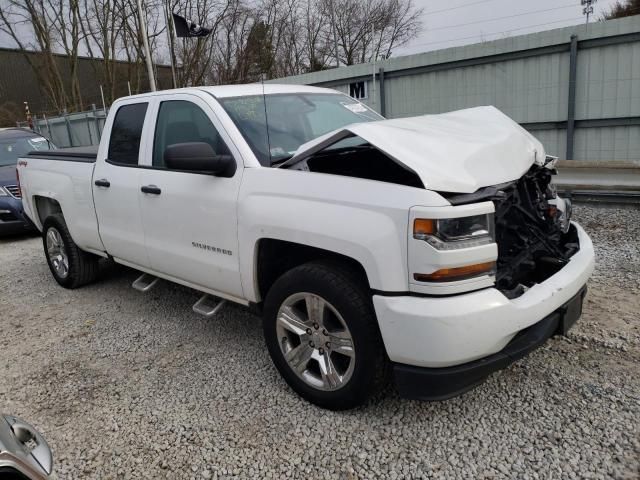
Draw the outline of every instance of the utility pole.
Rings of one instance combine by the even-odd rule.
[[[375,45],[374,26],[372,21],[370,31],[371,35],[372,67],[372,87],[371,98],[370,102],[372,107],[376,104],[376,50]],[[371,19],[371,0],[369,0],[367,10],[368,8],[367,17]]]
[[[588,25],[589,21],[589,16],[594,13],[594,9],[593,4],[594,4],[598,1],[596,0],[581,0],[581,4],[583,7],[583,13],[586,17],[586,22]]]
[[[145,22],[144,15],[142,8],[142,0],[137,0],[137,5],[139,17],[141,33],[143,38],[143,44],[145,52],[145,57],[149,82],[150,89],[152,92],[157,90],[156,85],[148,39],[146,26]]]
[[[334,47],[336,67],[337,68],[340,66],[339,57],[338,45],[336,29],[336,25],[334,7],[334,0],[330,0],[331,18],[333,35],[334,43]]]

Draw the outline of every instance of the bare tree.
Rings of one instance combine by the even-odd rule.
[[[123,47],[124,13],[125,6],[123,0],[83,0],[83,18],[81,22],[81,26],[85,42],[85,47],[89,56],[95,60],[92,64],[96,76],[101,79],[104,86],[105,93],[109,102],[113,101],[116,95],[117,58]]]
[[[46,0],[44,9],[45,15],[49,16],[49,23],[51,26],[57,46],[67,58],[67,61],[70,85],[71,108],[78,110],[82,110],[83,104],[78,72],[78,61],[79,47],[83,37],[81,30],[80,21],[81,14],[79,0]]]
[[[420,30],[422,10],[415,7],[412,0],[145,0],[143,8],[153,63],[174,59],[178,86],[259,81],[263,76],[274,78],[331,68],[334,62],[336,37],[340,63],[347,65],[390,57],[395,49],[416,37]],[[66,108],[81,109],[86,100],[82,94],[79,71],[79,52],[94,59],[92,66],[109,102],[124,92],[128,80],[134,92],[146,91],[145,53],[136,0],[1,0],[0,30],[8,34],[22,51],[55,109],[60,111]],[[175,12],[212,30],[208,37],[182,38],[165,37],[169,12]],[[66,61],[59,59],[58,54],[65,55]]]
[[[176,40],[176,56],[180,65],[178,72],[178,82],[180,86],[199,85],[206,81],[210,76],[217,57],[216,52],[216,40],[218,36],[226,27],[222,24],[230,20],[234,22],[244,10],[239,1],[225,0],[191,0],[179,2],[174,0],[172,10],[186,17],[199,24],[205,25],[213,32],[207,37],[189,38]],[[182,7],[177,10],[178,4]]]
[[[139,18],[136,0],[118,0],[122,2],[122,7],[119,11],[121,16],[122,26],[122,54],[129,63],[129,78],[136,78],[133,87],[136,92],[143,91],[143,80],[146,76],[144,68],[145,54],[143,44],[143,31]],[[145,0],[143,14],[145,21],[151,54],[152,58],[158,51],[159,38],[163,33],[166,26],[162,9],[164,0]],[[148,83],[145,83],[144,88],[148,88]]]
[[[341,62],[347,65],[366,62],[379,58],[388,58],[393,53],[393,49],[406,44],[418,35],[422,26],[421,17],[424,9],[414,7],[413,0],[333,0],[333,7],[335,11],[335,23],[332,28],[336,29]],[[332,8],[330,1],[325,0],[326,9]]]
[[[640,14],[640,0],[625,0],[621,1],[616,1],[614,5],[610,9],[608,12],[604,13],[603,18],[605,20],[609,19],[620,18]]]
[[[69,108],[70,104],[60,68],[55,56],[56,33],[61,29],[53,26],[51,19],[54,15],[47,0],[5,0],[7,8],[0,8],[0,29],[10,36],[24,54],[26,60],[32,69],[53,107],[59,111]],[[25,41],[25,36],[18,28],[29,30],[29,39]],[[28,52],[38,51],[39,55],[33,55]]]

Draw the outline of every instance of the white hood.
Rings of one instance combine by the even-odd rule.
[[[300,159],[331,144],[350,133],[359,136],[417,174],[427,189],[446,192],[471,193],[484,186],[494,185],[518,179],[528,170],[533,163],[544,164],[546,154],[543,145],[523,128],[493,106],[484,106],[440,114],[354,124],[330,133],[301,146],[292,160]]]

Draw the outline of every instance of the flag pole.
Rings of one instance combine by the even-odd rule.
[[[169,3],[167,3],[164,8],[166,23],[170,61],[172,76],[173,84],[173,88],[177,88],[177,84],[176,71],[174,61],[174,57],[173,30],[172,25],[173,23],[172,12],[169,12]]]
[[[148,39],[146,26],[143,13],[141,0],[137,0],[137,5],[139,17],[141,33],[142,33],[144,50],[145,50],[145,57],[150,89],[152,92],[157,90],[156,85],[151,56]]]

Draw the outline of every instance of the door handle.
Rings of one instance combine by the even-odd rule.
[[[94,183],[96,186],[108,188],[110,187],[110,182],[106,179],[97,179],[99,180],[95,180]]]
[[[161,194],[161,189],[158,187],[154,185],[147,185],[141,187],[141,191],[144,193],[152,194],[157,195]]]

